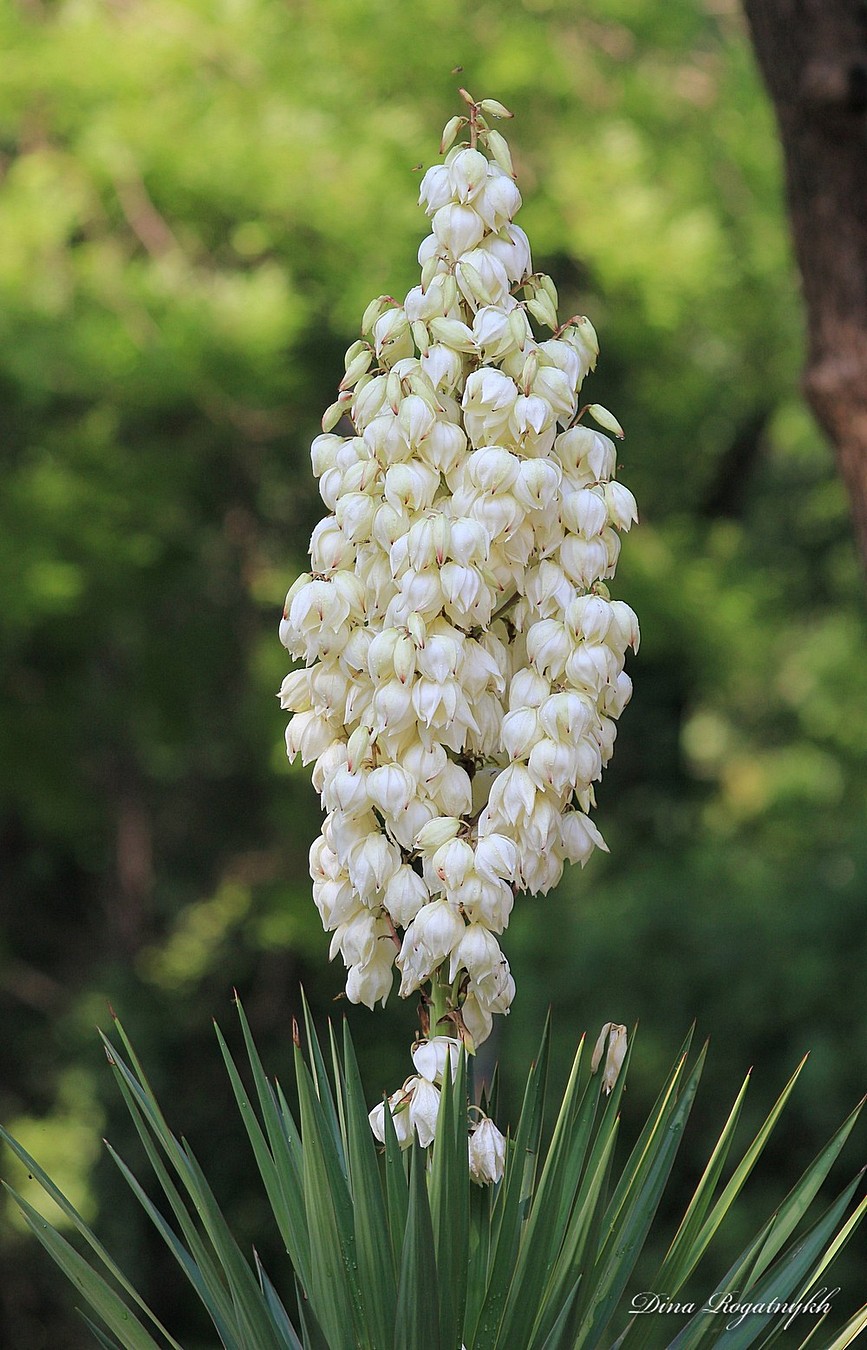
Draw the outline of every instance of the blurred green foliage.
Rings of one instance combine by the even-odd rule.
[[[0,385],[5,427],[0,513],[2,840],[0,1115],[71,1190],[168,1317],[177,1284],[97,1147],[102,1132],[134,1156],[92,1032],[109,999],[122,1008],[160,1092],[215,1173],[249,1238],[262,1212],[240,1164],[208,1018],[224,1015],[237,984],[271,1069],[284,1057],[301,977],[321,1014],[342,986],[310,899],[305,859],[319,810],[305,773],[285,766],[276,690],[286,667],[275,620],[320,509],[306,453],[368,299],[412,285],[423,226],[413,165],[430,163],[461,82],[516,109],[511,137],[536,264],[555,275],[565,312],[587,312],[603,342],[592,397],[615,409],[628,434],[621,459],[644,516],[625,548],[615,591],[640,612],[645,642],[631,668],[636,688],[597,814],[612,849],[546,899],[519,905],[506,942],[520,993],[498,1043],[507,1111],[551,1001],[561,1063],[579,1032],[611,1019],[643,1024],[631,1081],[637,1118],[691,1019],[713,1038],[708,1079],[728,1101],[750,1062],[759,1068],[756,1111],[766,1107],[804,1049],[814,1053],[778,1152],[764,1170],[768,1212],[864,1088],[867,698],[862,584],[834,462],[797,395],[802,323],[787,241],[775,134],[734,0],[524,0],[396,4],[391,0],[23,0],[0,7]],[[25,1350],[88,1345],[55,1278],[13,1225],[3,1222],[0,1342]],[[370,1096],[404,1077],[414,1011],[394,1001],[384,1016],[349,1011]],[[190,1311],[188,1347],[204,1334]]]

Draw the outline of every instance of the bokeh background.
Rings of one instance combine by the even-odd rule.
[[[612,1020],[641,1024],[623,1125],[631,1139],[691,1021],[712,1041],[707,1073],[683,1152],[682,1187],[693,1180],[747,1068],[755,1066],[750,1123],[760,1120],[805,1050],[813,1052],[778,1138],[723,1237],[724,1256],[765,1219],[865,1088],[867,701],[863,583],[833,459],[798,395],[803,323],[784,216],[776,134],[735,0],[435,0],[11,0],[0,9],[0,392],[5,427],[0,502],[2,929],[0,936],[0,1116],[56,1176],[191,1350],[213,1341],[101,1146],[102,1135],[136,1157],[95,1032],[120,1010],[176,1126],[192,1139],[244,1242],[274,1249],[210,1026],[214,1015],[232,1033],[231,988],[239,989],[270,1069],[285,1070],[301,980],[319,1016],[346,1009],[309,891],[305,857],[320,815],[306,772],[286,765],[276,692],[288,663],[275,635],[278,614],[320,510],[307,452],[369,298],[412,286],[425,219],[416,206],[418,165],[432,162],[460,82],[515,109],[510,133],[536,265],[555,276],[565,313],[588,313],[603,350],[591,390],[626,426],[621,475],[638,496],[643,522],[625,543],[615,591],[640,613],[644,639],[597,817],[612,852],[567,875],[556,895],[519,904],[506,940],[519,994],[499,1037],[505,1125],[550,1003],[555,1011],[555,1078],[580,1033]],[[0,1343],[22,1350],[90,1345],[62,1282],[7,1208],[0,1216]],[[404,1077],[415,1012],[395,998],[384,1015],[348,1008],[372,1102]],[[863,1296],[864,1245],[841,1272],[840,1312]],[[839,1177],[842,1185],[864,1156],[862,1130]],[[27,1184],[7,1154],[3,1174]]]

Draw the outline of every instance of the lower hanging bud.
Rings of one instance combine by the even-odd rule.
[[[503,1135],[489,1118],[483,1117],[469,1138],[468,1144],[470,1177],[478,1185],[489,1185],[500,1181],[504,1173],[506,1141]]]
[[[591,1072],[597,1072],[607,1043],[607,1052],[603,1074],[603,1089],[607,1095],[612,1091],[626,1055],[627,1047],[627,1030],[625,1026],[606,1022],[602,1029],[594,1050],[591,1062]]]

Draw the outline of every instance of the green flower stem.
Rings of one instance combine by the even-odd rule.
[[[448,996],[451,986],[440,981],[445,967],[440,967],[434,973],[430,981],[430,1028],[429,1033],[431,1037],[444,1034],[449,1034],[448,1028],[440,1025],[440,1020],[448,1010]]]

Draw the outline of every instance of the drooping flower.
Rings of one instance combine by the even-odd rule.
[[[472,1180],[481,1185],[494,1184],[502,1178],[505,1164],[506,1140],[492,1120],[484,1116],[469,1137],[468,1144],[470,1173]]]
[[[624,1061],[627,1049],[627,1030],[625,1026],[606,1022],[600,1033],[591,1060],[591,1072],[596,1074],[605,1053],[605,1062],[603,1070],[603,1089],[608,1095],[612,1091]]]

